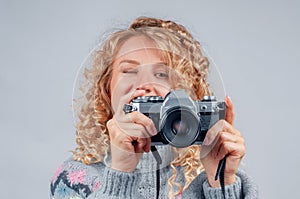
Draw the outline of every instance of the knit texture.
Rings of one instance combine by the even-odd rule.
[[[102,163],[97,163],[88,165],[75,161],[71,158],[64,162],[56,171],[51,181],[50,188],[50,198],[55,199],[91,199],[95,198],[108,199],[155,199],[157,190],[156,187],[156,171],[154,159],[149,155],[142,158],[136,170],[132,173],[121,172],[110,168]],[[204,198],[209,199],[218,198],[223,199],[221,188],[212,188],[209,186],[205,172],[203,172],[198,176],[197,176],[185,191],[176,197],[178,199],[189,199]],[[235,184],[225,186],[226,192],[226,198],[235,199],[245,198],[250,199],[258,198],[258,194],[257,187],[251,178],[244,172],[238,170]],[[159,198],[164,199],[168,198],[169,186],[167,183],[168,179],[173,175],[171,168],[167,164],[166,158],[164,158],[165,163],[163,163],[164,167],[160,168],[160,177]],[[184,183],[182,168],[178,168],[178,175],[175,181],[183,185]]]

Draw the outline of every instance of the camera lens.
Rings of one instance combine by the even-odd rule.
[[[194,113],[193,111],[190,111],[188,107],[184,107],[176,106],[178,107],[173,107],[168,110],[162,117],[160,125],[161,132],[161,136],[169,143],[173,146],[180,148],[186,147],[189,146],[194,143],[197,138],[199,134],[200,125],[200,121],[198,117]]]
[[[187,121],[184,120],[184,118],[178,118],[174,120],[172,124],[172,131],[175,135],[180,134],[185,134],[187,133],[189,129],[188,128]]]

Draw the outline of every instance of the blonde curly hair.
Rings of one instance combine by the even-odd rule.
[[[82,104],[78,112],[78,121],[76,125],[76,141],[78,146],[73,152],[73,156],[75,160],[88,164],[99,162],[105,162],[110,146],[108,131],[106,127],[107,121],[112,118],[113,114],[111,109],[110,92],[110,82],[112,74],[112,65],[119,48],[122,44],[130,38],[136,36],[145,36],[154,42],[158,48],[163,50],[163,56],[168,65],[177,72],[185,81],[185,86],[191,88],[197,99],[201,99],[205,95],[210,95],[209,86],[206,80],[209,67],[208,59],[202,53],[200,43],[193,38],[186,28],[181,25],[174,22],[145,17],[140,17],[135,20],[127,30],[120,30],[115,32],[108,37],[99,49],[94,52],[93,57],[92,69],[85,69],[84,73],[88,87],[84,93],[86,103]],[[184,150],[177,149],[173,149],[179,156],[170,163],[174,175],[170,177],[168,181],[170,188],[169,196],[170,198],[183,192],[200,172],[204,170],[200,160],[200,146],[191,146]],[[184,167],[185,184],[183,187],[175,181],[177,174],[176,166]],[[178,191],[173,194],[173,186],[177,187]]]

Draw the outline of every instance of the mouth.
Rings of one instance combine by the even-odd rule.
[[[148,97],[146,96],[133,96],[132,98],[131,96],[129,103],[132,103],[136,101],[143,101]]]
[[[163,97],[159,96],[148,95],[144,96],[139,96],[131,100],[130,103],[137,102],[135,103],[139,103],[154,102],[159,102],[163,101]]]
[[[148,102],[149,100],[154,102],[155,101],[164,99],[164,97],[160,95],[159,96],[157,92],[134,92],[130,98],[129,99],[129,103],[136,102],[134,101],[144,102]]]

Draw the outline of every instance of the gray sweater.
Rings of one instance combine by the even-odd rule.
[[[95,198],[107,199],[105,198],[115,199],[119,198],[126,199],[155,199],[157,190],[156,183],[157,174],[156,170],[157,166],[154,158],[151,153],[144,155],[137,168],[134,173],[127,173],[114,170],[102,163],[97,163],[88,165],[75,161],[71,158],[64,162],[58,169],[52,179],[50,187],[50,198],[60,199],[65,198],[72,199],[86,198],[90,199]],[[223,198],[222,192],[220,188],[212,188],[209,186],[205,172],[197,176],[185,191],[175,198],[193,199],[204,198]],[[236,182],[225,187],[226,193],[226,198],[230,199],[241,198],[253,199],[258,197],[257,187],[249,176],[244,172],[239,170],[237,173]],[[163,162],[160,169],[160,175],[159,198],[163,199],[168,198],[169,188],[167,181],[173,174],[169,164],[172,157],[169,155],[163,157]],[[178,167],[176,182],[184,185],[184,180],[182,168]],[[176,186],[172,188],[176,191]]]

